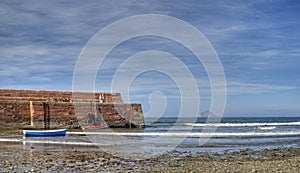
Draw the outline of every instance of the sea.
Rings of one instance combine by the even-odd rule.
[[[149,122],[146,126],[145,131],[149,133],[155,133],[168,132],[173,126],[172,133],[176,137],[176,133],[185,135],[185,140],[178,147],[196,147],[200,145],[203,148],[234,148],[249,147],[253,148],[258,147],[269,147],[292,146],[298,146],[300,143],[300,117],[224,117],[219,120],[208,122],[207,117],[200,117],[193,121],[196,122],[191,123],[191,118],[182,119],[179,123],[176,117],[170,117],[168,118],[163,118],[153,121],[149,120]],[[204,138],[210,138],[203,143],[199,143],[199,139]]]
[[[38,149],[42,150],[75,148],[80,149],[98,148],[107,152],[122,156],[137,154],[137,157],[146,155],[153,156],[167,152],[174,151],[182,153],[189,153],[193,154],[201,152],[231,152],[250,149],[255,150],[283,148],[300,148],[300,117],[226,117],[216,120],[210,120],[206,117],[190,118],[163,117],[161,118],[148,118],[144,120],[146,124],[144,129],[106,129],[79,131],[68,131],[66,137],[24,137],[21,135],[9,135],[1,134],[0,143],[7,142],[17,143],[24,146],[24,149]]]

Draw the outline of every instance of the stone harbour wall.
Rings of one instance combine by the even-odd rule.
[[[103,120],[111,127],[117,127],[136,128],[143,128],[145,124],[144,125],[144,121],[143,114],[141,104],[99,104],[99,111],[102,115]]]
[[[123,103],[122,97],[121,97],[120,93],[97,92],[79,92],[61,91],[57,91],[35,90],[22,90],[4,89],[0,89],[0,100],[18,100],[37,101],[41,101],[62,102],[73,102],[74,99],[77,102],[100,102],[100,96],[103,96],[103,102],[106,103]]]
[[[39,91],[15,90],[18,92],[12,93],[11,92],[5,93],[0,91],[0,129],[40,129],[44,128],[44,110],[43,103],[47,102],[49,104],[50,116],[50,129],[61,128],[65,128],[72,129],[81,128],[82,125],[93,125],[88,122],[88,113],[92,113],[96,116],[100,116],[102,124],[108,125],[109,127],[128,128],[144,128],[144,119],[141,104],[132,103],[123,103],[122,99],[120,94],[115,94],[106,93],[107,99],[106,101],[112,101],[100,103],[96,96],[94,101],[81,100],[74,102],[72,97],[69,97],[71,92],[43,91]],[[57,101],[52,98],[63,96],[71,99],[68,101]],[[114,96],[117,98],[118,102],[112,102]],[[30,103],[31,102],[32,106],[30,109]]]

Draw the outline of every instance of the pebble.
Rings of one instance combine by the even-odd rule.
[[[1,172],[24,172],[25,169],[29,172],[212,172],[287,172],[285,171],[296,172],[299,170],[300,154],[300,149],[279,150],[247,151],[247,155],[245,152],[241,152],[220,154],[206,154],[200,153],[193,155],[186,154],[190,152],[181,153],[179,152],[150,159],[144,160],[125,160],[107,155],[99,151],[78,151],[74,152],[74,150],[58,151],[40,151],[34,150],[29,152],[28,150],[12,149],[0,148]],[[257,156],[256,158],[244,156],[253,155]],[[246,160],[248,164],[244,164]]]

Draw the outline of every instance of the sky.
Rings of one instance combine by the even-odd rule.
[[[300,2],[285,0],[203,1],[167,1],[163,0],[143,1],[62,1],[30,0],[26,1],[0,0],[0,88],[46,90],[63,90],[73,91],[73,76],[76,65],[81,54],[89,40],[102,29],[117,21],[134,15],[153,14],[167,15],[183,21],[198,29],[208,40],[218,55],[225,74],[227,91],[224,116],[300,116],[300,67],[300,19]],[[208,111],[212,102],[210,80],[203,65],[191,51],[174,40],[152,36],[145,36],[126,40],[113,49],[105,58],[98,70],[94,85],[95,91],[124,92],[111,89],[112,81],[117,81],[118,86],[122,85],[122,79],[130,70],[126,71],[126,59],[135,55],[140,52],[151,50],[169,53],[174,56],[188,68],[196,82],[199,90],[200,104],[199,112]],[[143,109],[147,116],[154,116],[161,113],[172,116],[178,114],[181,103],[180,86],[167,74],[157,71],[148,71],[138,75],[132,80],[128,89],[130,94],[124,98],[125,101],[142,103]],[[164,61],[164,53],[159,59],[143,54],[144,61],[127,61],[132,64],[127,68],[134,69],[148,65],[163,67],[176,76],[180,78],[178,65]],[[135,26],[129,26],[133,29],[148,22],[143,21]],[[123,64],[124,68],[119,71],[123,74],[116,77],[116,73]],[[168,28],[174,32],[178,28]],[[179,80],[186,81],[182,76]]]

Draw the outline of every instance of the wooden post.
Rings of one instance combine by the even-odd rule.
[[[30,125],[33,126],[34,126],[33,120],[34,116],[34,112],[33,103],[34,102],[30,101]]]
[[[50,128],[50,107],[49,102],[43,102],[44,116],[44,128],[45,130],[49,130]]]
[[[132,106],[130,110],[130,114],[129,121],[130,129],[132,129],[132,113],[133,115]]]

